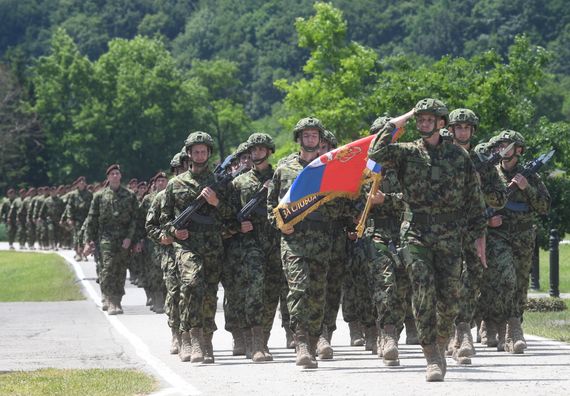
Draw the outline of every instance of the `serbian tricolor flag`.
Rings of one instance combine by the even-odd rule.
[[[314,160],[301,171],[288,191],[274,210],[278,227],[291,226],[301,221],[309,214],[325,203],[337,197],[346,197],[354,199],[359,196],[361,187],[371,175],[380,173],[382,167],[374,161],[368,158],[368,149],[376,135],[371,135],[355,141],[324,154]],[[392,142],[402,135],[402,128],[392,130]]]

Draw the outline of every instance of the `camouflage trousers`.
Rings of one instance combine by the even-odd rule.
[[[27,242],[29,247],[34,247],[36,240],[36,227],[34,223],[30,222],[31,223],[27,223]]]
[[[281,264],[278,240],[274,230],[269,229],[269,225],[254,224],[254,231],[240,236],[242,256],[241,260],[245,282],[245,317],[247,327],[262,326],[265,332],[270,332],[279,300],[280,287],[283,271]]]
[[[221,237],[217,230],[203,232],[191,231],[189,237],[182,246],[175,247],[176,259],[179,268],[181,285],[180,290],[180,331],[188,331],[192,328],[203,328],[205,334],[214,332],[217,328],[215,322],[215,316],[217,305],[217,294],[221,273],[223,254],[223,247]]]
[[[294,332],[298,330],[308,331],[310,336],[317,337],[321,334],[321,328],[323,320],[326,295],[326,282],[329,264],[332,241],[329,231],[311,223],[321,223],[306,221],[296,225],[294,233],[289,235],[281,234],[281,258],[284,272],[288,283],[289,291],[287,298],[287,303],[290,316],[290,327]]]
[[[341,301],[343,284],[346,273],[346,245],[347,241],[346,237],[346,233],[343,226],[336,224],[333,227],[333,242],[329,267],[329,271],[327,277],[327,286],[326,293],[325,310],[323,322],[323,326],[330,332],[336,330],[336,322]]]
[[[7,232],[9,244],[11,245],[15,242],[17,233],[17,228],[16,224],[10,223],[8,223],[7,226]]]
[[[356,241],[348,240],[346,245],[347,253],[347,271],[343,286],[342,309],[344,322],[348,322],[359,321],[364,327],[371,327],[376,325],[376,309],[372,301],[372,283],[370,279],[369,267],[371,243],[370,237],[366,236]]]
[[[75,250],[79,249],[83,247],[83,235],[84,231],[82,227],[82,222],[76,222],[73,227],[72,233],[73,235],[73,247]]]
[[[478,257],[474,241],[469,241],[469,243],[464,243],[463,250],[463,254],[462,271],[460,277],[460,288],[459,311],[458,315],[455,321],[456,324],[463,323],[471,323],[474,318],[480,295],[484,268],[479,257]]]
[[[161,245],[156,249],[161,255],[161,266],[163,273],[164,281],[166,288],[165,311],[168,318],[168,324],[170,328],[176,329],[180,328],[180,313],[179,309],[180,301],[180,275],[178,266],[176,264],[174,247],[170,246],[165,246]]]
[[[422,345],[436,344],[436,337],[449,338],[452,334],[452,326],[457,315],[460,284],[459,280],[461,269],[461,245],[459,240],[443,238],[434,238],[434,242],[429,246],[407,244],[402,248],[401,252],[412,287],[412,305],[419,338]]]
[[[27,224],[24,222],[19,222],[17,226],[17,239],[21,247],[25,246],[27,237]]]
[[[399,257],[390,251],[386,242],[378,238],[374,238],[372,243],[374,248],[373,253],[373,257],[370,261],[370,278],[372,282],[372,300],[377,309],[378,319],[378,323],[381,328],[387,325],[395,325],[398,330],[402,328],[407,315],[411,308],[411,284],[404,265]]]
[[[61,232],[60,227],[58,223],[50,219],[46,221],[47,232],[48,236],[48,245],[51,247],[57,247],[59,242],[60,242]]]
[[[281,320],[281,326],[284,328],[290,328],[290,316],[287,304],[287,296],[289,292],[288,284],[283,269],[281,272],[282,274],[280,282],[279,305],[279,309]]]
[[[224,251],[224,258],[222,266],[221,282],[224,289],[224,296],[223,305],[225,324],[224,329],[230,332],[246,327],[245,314],[245,283],[243,267],[241,260],[242,253],[238,234],[229,238],[223,239]]]
[[[100,267],[98,275],[100,288],[102,293],[107,296],[122,296],[126,293],[124,288],[129,254],[129,249],[122,249],[122,243],[123,239],[116,239],[114,240],[101,240],[99,243],[99,249],[100,259],[99,263]]]
[[[162,257],[163,253],[160,249],[160,246],[148,239],[145,239],[143,252],[146,252],[146,261],[144,261],[145,269],[145,276],[144,285],[151,292],[165,292],[165,286],[162,268]]]
[[[140,282],[139,287],[143,287],[144,285],[143,261],[144,259],[140,253],[136,253],[131,250],[129,256],[128,263],[128,267],[131,281],[137,278]]]

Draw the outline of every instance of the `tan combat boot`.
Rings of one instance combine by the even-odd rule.
[[[480,323],[478,332],[479,338],[479,342],[483,345],[487,345],[487,340],[488,342],[487,335],[487,322],[484,320],[483,319]]]
[[[286,348],[289,349],[295,349],[295,344],[294,335],[291,329],[287,326],[284,327],[284,328],[286,335]]]
[[[325,325],[323,328],[321,335],[319,337],[316,347],[316,351],[320,360],[328,360],[333,358],[334,352],[329,340],[329,333]]]
[[[378,331],[376,326],[371,326],[366,328],[365,335],[365,350],[370,351],[375,355],[377,354],[377,341]]]
[[[471,358],[475,353],[472,336],[471,332],[470,325],[464,322],[462,322],[456,325],[456,336],[459,341],[459,346],[455,350],[453,354],[453,358],[457,361],[458,364],[471,364]]]
[[[524,343],[522,340],[522,330],[519,318],[511,317],[507,323],[506,330],[505,351],[515,354],[524,354]]]
[[[204,360],[204,351],[203,351],[205,343],[203,335],[203,328],[193,328],[190,330],[191,346],[191,358],[190,360],[192,363],[201,362]]]
[[[245,343],[244,332],[241,330],[235,330],[233,331],[232,332],[233,342],[232,355],[235,356],[245,355]]]
[[[303,330],[297,330],[295,333],[296,357],[296,365],[305,367],[311,365],[311,358],[308,336],[307,332]]]
[[[454,324],[453,326],[454,330],[454,334],[450,339],[448,344],[446,347],[446,356],[453,356],[455,350],[459,348],[460,346],[460,339],[459,332],[456,326]]]
[[[180,349],[180,334],[178,329],[176,328],[171,328],[171,336],[172,334],[170,349],[170,354],[178,354]]]
[[[319,337],[315,336],[313,338],[313,336],[309,338],[309,346],[310,362],[309,364],[304,366],[304,368],[309,369],[313,369],[318,368],[318,364],[316,358],[316,352],[317,344],[319,340]]]
[[[444,380],[444,376],[442,368],[441,356],[437,345],[432,344],[428,345],[422,346],[422,349],[427,362],[426,375],[426,382],[440,382]]]
[[[356,321],[348,322],[349,326],[350,338],[351,346],[362,346],[366,343],[365,342],[361,327],[360,322]]]
[[[419,341],[416,324],[415,325],[415,321],[412,317],[411,319],[405,320],[406,341],[406,345],[419,345]]]
[[[204,333],[204,338],[203,359],[203,363],[206,364],[213,364],[214,362],[213,344],[212,341],[213,336],[213,332],[205,334]]]
[[[449,342],[449,338],[447,337],[443,337],[440,336],[436,337],[436,345],[441,357],[441,369],[443,376],[444,378],[446,374],[447,365],[446,356],[446,348]]]
[[[489,347],[496,347],[498,343],[497,334],[497,324],[495,321],[489,320],[487,321],[486,322],[486,330],[487,340],[486,345]]]
[[[265,362],[265,355],[263,351],[264,338],[262,326],[254,326],[251,331],[252,333],[252,351],[251,353],[253,362],[259,363],[260,362]]]
[[[192,349],[191,344],[191,337],[189,331],[185,331],[180,333],[179,359],[183,362],[187,362],[191,360]]]
[[[399,358],[398,341],[396,333],[397,333],[396,329],[394,325],[384,325],[382,332],[383,339],[382,346],[382,353],[383,363],[387,366],[400,366]]]
[[[506,322],[503,321],[498,324],[498,338],[497,351],[499,352],[503,352],[505,351],[506,333]]]
[[[109,304],[108,297],[104,295],[102,295],[102,301],[101,299],[102,307],[101,305],[102,311],[107,311],[109,307]]]
[[[158,314],[162,314],[165,313],[164,305],[165,303],[165,296],[163,291],[158,291],[153,293],[153,298],[152,296],[153,304],[153,311]]]
[[[108,309],[107,311],[108,315],[114,315],[123,314],[123,311],[120,303],[122,298],[122,296],[108,296],[109,306],[108,304]]]
[[[270,337],[270,332],[264,332],[264,345],[263,350],[265,357],[265,361],[273,361],[273,356],[270,352],[268,346],[268,341]]]

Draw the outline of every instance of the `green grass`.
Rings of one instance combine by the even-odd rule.
[[[139,371],[114,369],[64,370],[50,368],[28,372],[0,372],[0,395],[24,395],[28,396],[53,395],[71,396],[75,395],[108,396],[115,395],[119,396],[148,394],[158,390],[158,382],[150,376]]]
[[[45,301],[68,301],[85,299],[82,294],[73,274],[65,260],[56,254],[26,253],[2,251],[0,255],[0,302]]]
[[[526,334],[530,334],[550,339],[566,342],[570,342],[570,300],[564,300],[567,307],[567,311],[555,312],[525,312],[524,315],[523,329]]]
[[[570,244],[561,244],[559,247],[559,289],[560,293],[570,293]],[[548,292],[550,287],[549,282],[550,271],[549,260],[549,252],[541,249],[539,258],[540,262],[540,288],[539,292]]]

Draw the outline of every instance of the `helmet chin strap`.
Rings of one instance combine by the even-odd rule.
[[[195,167],[199,169],[203,169],[207,166],[208,160],[202,162],[198,162],[191,160],[193,169]]]
[[[433,135],[439,130],[435,128],[428,132],[424,132],[419,129],[418,130],[419,133],[421,134],[422,138],[427,139],[433,136]]]
[[[264,162],[268,157],[268,155],[265,155],[263,158],[259,159],[251,159],[252,162],[256,165],[258,165]]]

